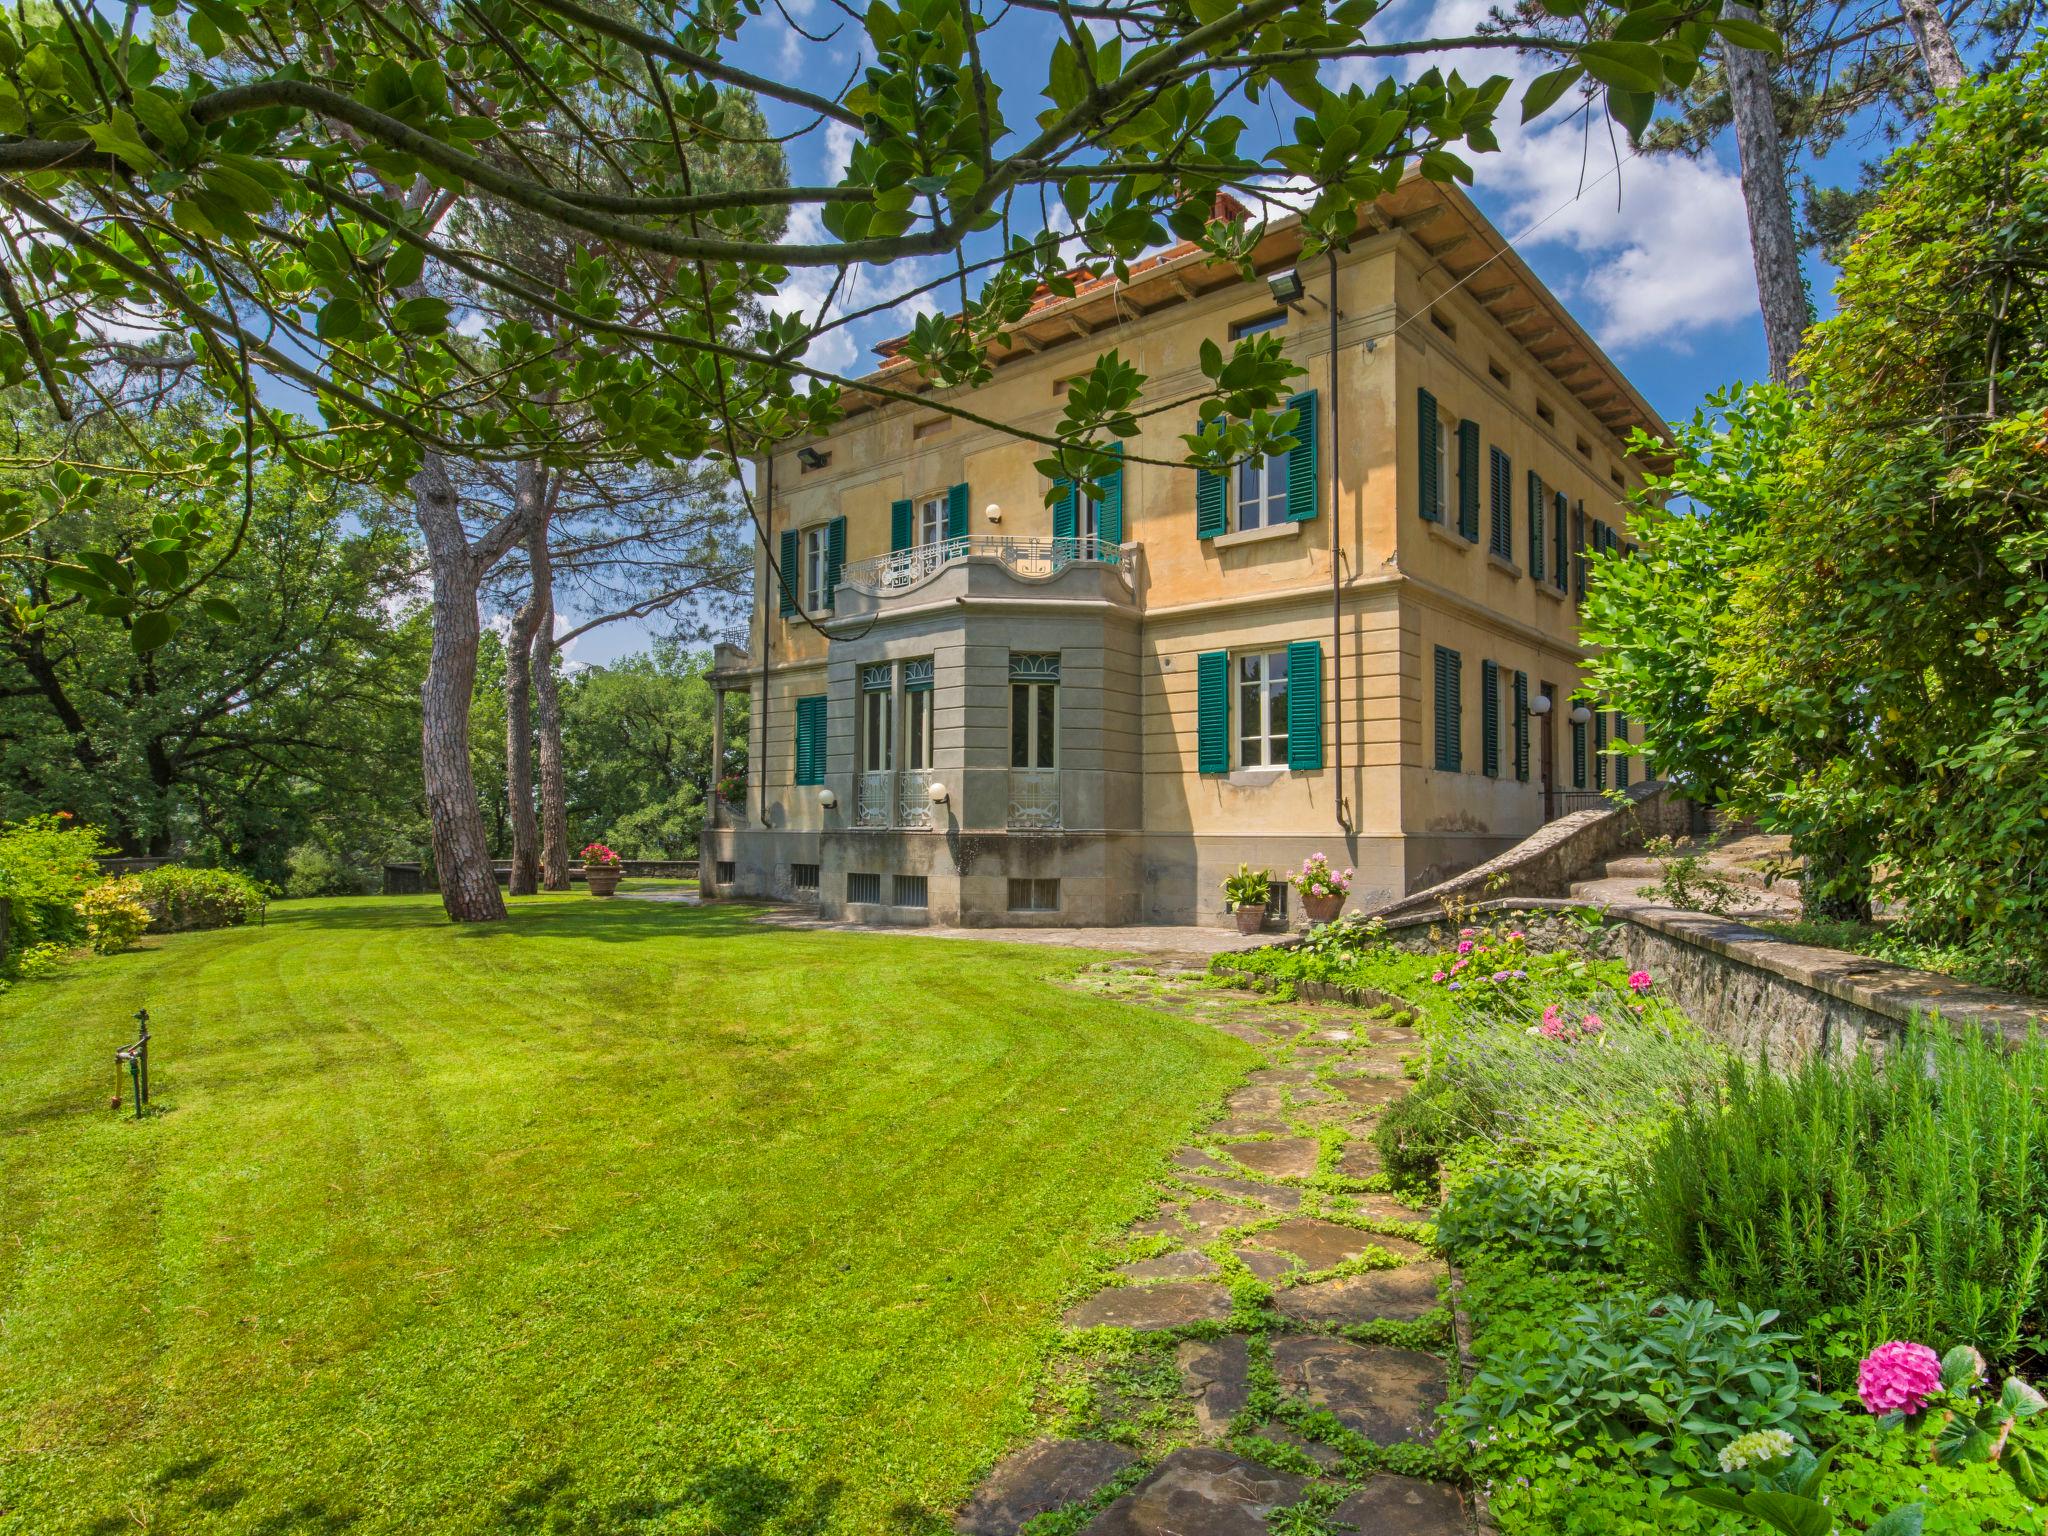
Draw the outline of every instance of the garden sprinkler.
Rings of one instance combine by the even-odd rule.
[[[149,1097],[148,1049],[150,1038],[147,1009],[138,1009],[135,1016],[140,1031],[134,1044],[116,1049],[114,1055],[116,1089],[110,1104],[110,1109],[119,1110],[121,1103],[121,1079],[124,1065],[131,1084],[137,1120],[143,1118]]]

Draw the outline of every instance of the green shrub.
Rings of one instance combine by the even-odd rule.
[[[76,823],[63,813],[0,826],[0,894],[10,901],[8,965],[18,966],[18,957],[40,944],[71,948],[86,941],[85,925],[75,909],[80,896],[101,881],[100,858],[112,851],[97,828]]]
[[[240,924],[261,916],[268,897],[263,887],[248,877],[232,871],[216,869],[194,869],[168,865],[147,871],[139,877],[141,898],[148,909],[157,932],[176,932],[216,928]]]
[[[2048,1325],[2040,1300],[2048,1238],[2048,1043],[2033,1041],[2007,1054],[1974,1033],[1954,1034],[1937,1025],[1916,1027],[1881,1059],[1811,1060],[1787,1077],[1735,1065],[1720,1094],[1695,1097],[1650,1157],[1640,1188],[1640,1211],[1658,1283],[1775,1308],[1798,1328],[1833,1334],[1808,1343],[1830,1383],[1844,1383],[1867,1348],[1897,1338],[1968,1342],[1999,1362]]]
[[[1616,1267],[1625,1246],[1622,1232],[1627,1213],[1623,1187],[1613,1171],[1568,1164],[1544,1164],[1529,1169],[1510,1165],[1486,1167],[1454,1183],[1436,1219],[1437,1239],[1444,1248],[1461,1257],[1479,1249],[1526,1252],[1541,1266],[1564,1269]]]
[[[288,853],[286,863],[287,872],[283,893],[286,897],[297,898],[362,894],[370,888],[370,883],[362,871],[351,865],[329,848],[319,843],[307,842],[295,846]]]
[[[1630,1295],[1577,1306],[1544,1342],[1532,1348],[1490,1356],[1448,1413],[1468,1441],[1488,1432],[1535,1435],[1563,1446],[1606,1438],[1642,1464],[1660,1472],[1704,1464],[1721,1445],[1751,1430],[1777,1428],[1807,1439],[1806,1417],[1836,1411],[1836,1402],[1809,1389],[1785,1350],[1796,1336],[1771,1329],[1777,1314],[1740,1307],[1724,1312],[1708,1300]]]
[[[131,876],[106,881],[87,890],[77,901],[74,909],[84,928],[87,941],[96,954],[110,954],[126,948],[151,925],[151,913],[141,898],[141,885],[137,877]]]

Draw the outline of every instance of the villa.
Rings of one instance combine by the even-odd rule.
[[[1222,477],[1147,461],[1180,458],[1194,404],[1147,417],[1099,502],[1065,492],[1049,507],[1038,446],[915,404],[858,396],[835,431],[756,466],[770,541],[757,557],[750,644],[719,647],[715,686],[750,694],[749,773],[743,804],[718,803],[704,835],[708,892],[814,901],[825,915],[895,923],[1079,925],[1229,921],[1219,884],[1242,861],[1285,874],[1313,851],[1357,870],[1353,906],[1391,899],[1484,860],[1641,768],[1608,748],[1629,735],[1619,713],[1576,706],[1586,554],[1621,543],[1624,499],[1642,480],[1625,447],[1635,428],[1662,435],[1665,424],[1462,192],[1413,177],[1367,212],[1350,251],[1302,263],[1295,221],[1276,221],[1256,249],[1254,282],[1182,245],[1064,298],[1046,295],[1015,328],[990,383],[956,400],[983,417],[1050,434],[1068,382],[1113,347],[1147,373],[1150,402],[1200,397],[1199,346],[1280,328],[1299,377],[1300,446]],[[870,381],[916,391],[916,370],[892,359]]]

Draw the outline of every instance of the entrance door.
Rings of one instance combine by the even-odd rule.
[[[1555,721],[1559,699],[1555,685],[1547,680],[1540,682],[1540,693],[1552,706],[1540,717],[1539,748],[1541,783],[1544,800],[1544,819],[1546,823],[1556,818],[1555,759]]]

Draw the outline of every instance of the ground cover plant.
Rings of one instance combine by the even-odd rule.
[[[1252,1049],[1199,1023],[1045,984],[1093,956],[973,943],[767,930],[730,911],[576,895],[516,901],[508,927],[455,929],[431,897],[280,902],[264,924],[158,938],[0,995],[0,1532],[149,1530],[751,1533],[940,1532],[976,1474],[1025,1427],[1029,1392],[1063,1298],[1105,1242],[1152,1202],[1147,1180],[1249,1063]],[[151,1010],[158,1114],[139,1122],[107,1112],[108,1050],[131,1037],[136,1007]]]

